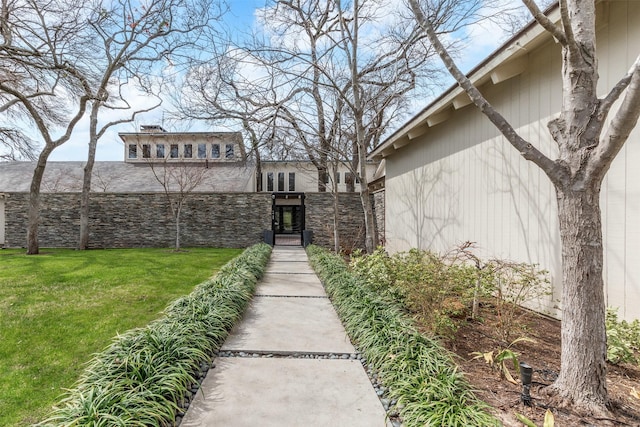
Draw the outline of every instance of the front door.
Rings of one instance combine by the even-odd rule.
[[[273,201],[272,214],[272,228],[274,236],[274,244],[279,245],[302,245],[302,232],[305,228],[305,216],[304,193],[273,193],[272,197]]]
[[[299,234],[302,230],[301,214],[302,206],[276,206],[275,211],[275,234]]]

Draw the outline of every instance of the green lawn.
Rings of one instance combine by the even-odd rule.
[[[173,300],[192,291],[193,287],[215,273],[217,269],[242,252],[234,249],[199,249],[177,252],[161,249],[135,249],[78,251],[71,250],[43,249],[41,255],[27,257],[22,250],[0,250],[0,426],[22,426],[42,420],[65,389],[72,386],[93,354],[107,346],[114,335],[135,327],[140,327],[160,316],[160,312]]]

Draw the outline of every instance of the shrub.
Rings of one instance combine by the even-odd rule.
[[[484,263],[472,251],[473,245],[467,242],[443,255],[439,255],[432,252],[414,249],[389,256],[380,247],[371,255],[354,254],[349,266],[354,273],[365,280],[372,289],[385,293],[394,298],[415,315],[422,324],[435,335],[449,337],[455,333],[461,321],[478,316],[478,301],[490,298],[498,320],[494,326],[502,339],[507,343],[523,332],[519,321],[523,311],[519,308],[550,294],[550,285],[546,271],[538,269],[536,265],[499,260],[494,260]]]
[[[474,297],[476,297],[478,284],[484,285],[483,272],[474,266],[446,256],[442,257],[431,252],[413,249],[408,252],[399,253],[390,257],[380,248],[368,256],[355,256],[349,265],[355,273],[366,281],[373,290],[385,292],[397,300],[417,317],[434,335],[450,336],[457,330],[457,322],[453,319],[464,319],[470,315]]]
[[[551,289],[547,271],[539,269],[536,265],[499,260],[491,260],[487,266],[492,282],[490,290],[493,296],[494,306],[497,317],[496,329],[501,338],[507,342],[511,342],[516,336],[520,336],[524,332],[520,319],[525,313],[520,307],[534,303],[551,294]]]
[[[190,388],[196,383],[200,374],[210,366],[212,354],[224,341],[233,325],[239,320],[254,291],[257,282],[263,273],[272,248],[264,243],[249,248],[222,268],[215,277],[197,286],[192,293],[173,302],[165,311],[165,316],[151,323],[147,327],[131,330],[114,338],[112,344],[92,359],[75,386],[59,404],[50,417],[38,425],[45,426],[81,426],[146,425],[164,426],[173,425]]]
[[[362,278],[351,272],[341,258],[311,244],[307,249],[312,266],[322,281],[352,341],[364,355],[370,366],[389,390],[389,397],[397,401],[397,407],[405,426],[439,425],[444,426],[493,426],[501,424],[484,410],[488,407],[474,396],[463,376],[452,361],[452,356],[434,339],[425,337],[414,328],[412,319],[390,294],[379,291]]]
[[[608,361],[614,364],[625,363],[640,364],[640,359],[638,356],[640,349],[640,321],[636,319],[632,322],[628,322],[624,320],[618,321],[617,308],[608,308],[606,314],[607,348],[607,357]]]

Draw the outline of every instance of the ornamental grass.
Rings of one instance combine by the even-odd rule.
[[[233,326],[241,317],[267,264],[271,250],[269,245],[259,244],[251,247],[221,268],[217,275],[197,286],[192,293],[175,301],[165,309],[164,316],[145,327],[131,330],[114,338],[112,343],[103,351],[95,355],[75,385],[54,409],[49,418],[37,425],[50,427],[63,426],[172,426],[184,407],[184,399],[190,395],[190,390],[210,365],[214,352],[219,349]]]
[[[488,406],[476,398],[462,374],[458,371],[451,354],[434,339],[421,334],[414,328],[412,318],[389,297],[377,292],[365,282],[351,273],[342,258],[312,244],[307,250],[311,264],[323,283],[352,341],[364,355],[368,363],[389,390],[389,397],[397,402],[397,409],[405,426],[497,426],[501,423],[487,412]]]

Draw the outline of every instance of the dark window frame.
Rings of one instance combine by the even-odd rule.
[[[288,177],[288,191],[293,192],[295,192],[295,172],[289,172]]]
[[[284,186],[285,178],[285,173],[283,172],[278,172],[278,191],[280,192],[284,192],[285,184]]]
[[[199,159],[206,159],[207,155],[207,148],[206,144],[202,143],[199,143],[197,149],[197,155]]]
[[[220,157],[220,144],[215,143],[217,144],[211,144],[211,158],[215,159],[219,159]]]
[[[268,172],[267,175],[267,191],[272,192],[274,191],[274,173],[272,172]]]
[[[234,144],[226,144],[225,147],[225,159],[234,159],[235,157],[235,155],[234,150],[235,152]]]
[[[179,158],[179,145],[177,144],[170,144],[170,158],[174,159]]]

